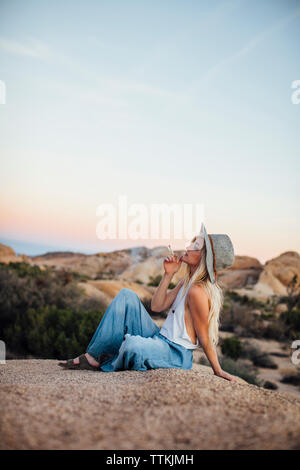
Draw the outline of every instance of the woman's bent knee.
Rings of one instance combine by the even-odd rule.
[[[137,294],[132,290],[128,288],[123,288],[119,291],[118,295],[123,296],[128,299],[139,300],[139,298]]]

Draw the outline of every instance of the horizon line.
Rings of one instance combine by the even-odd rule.
[[[4,237],[0,237],[0,243],[10,247],[15,251],[16,256],[24,255],[30,257],[35,257],[42,256],[53,253],[70,253],[88,255],[95,255],[101,253],[112,253],[117,251],[134,250],[132,249],[144,248],[148,250],[154,250],[152,249],[167,247],[167,245],[158,245],[151,248],[146,245],[137,245],[133,247],[115,248],[108,248],[99,250],[90,248],[77,248],[74,246],[53,245],[44,243],[30,242],[19,239]],[[295,250],[286,250],[281,253],[273,256],[267,259],[260,257],[251,256],[246,254],[234,254],[237,256],[255,258],[262,264],[264,264],[271,259],[275,258],[289,251],[297,251]],[[17,246],[22,246],[24,247],[20,250]],[[174,251],[181,251],[183,250],[174,249]]]

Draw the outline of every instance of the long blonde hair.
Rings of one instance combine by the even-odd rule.
[[[208,332],[211,345],[215,347],[218,343],[219,339],[219,334],[220,312],[224,302],[224,293],[217,281],[212,285],[206,266],[206,246],[204,244],[199,265],[192,275],[191,268],[188,264],[185,264],[184,271],[183,296],[186,291],[189,288],[193,285],[201,285],[208,295],[210,307],[208,321],[209,325]],[[194,242],[196,237],[191,241]]]

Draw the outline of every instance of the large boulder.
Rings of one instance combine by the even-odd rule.
[[[111,280],[89,280],[83,283],[79,283],[79,286],[84,289],[86,295],[93,297],[102,301],[107,307],[111,301],[118,293],[122,288],[127,288],[132,290],[139,296],[142,301],[148,301],[152,299],[154,288],[152,287],[144,286],[134,282],[129,281]]]
[[[191,370],[165,368],[142,371],[128,370],[108,373],[100,372],[63,370],[59,368],[56,360],[9,360],[6,365],[0,366],[0,398],[2,406],[0,416],[1,437],[0,448],[17,450],[60,449],[123,449],[174,450],[217,449],[267,449],[300,449],[300,399],[287,393],[264,389],[241,381],[234,383],[215,376],[210,367],[194,364]]]
[[[14,250],[10,247],[4,244],[0,244],[0,262],[7,264],[11,262],[25,262],[30,263],[30,261],[29,257],[23,254],[17,255],[16,254]]]
[[[298,277],[297,285],[300,286],[300,256],[298,252],[290,251],[281,254],[277,257],[267,261],[264,266],[264,268],[260,275],[257,283],[254,287],[254,292],[261,296],[265,293],[268,296],[283,296],[287,295],[287,289],[288,285],[296,274]]]
[[[230,267],[222,271],[218,271],[218,279],[223,287],[229,289],[244,288],[248,286],[253,286],[257,281],[263,269],[263,265],[259,261],[259,260],[253,257],[236,255],[235,258],[234,264]]]

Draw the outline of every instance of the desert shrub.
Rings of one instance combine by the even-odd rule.
[[[235,337],[230,337],[232,338],[225,338],[221,340],[221,348],[222,354],[226,356],[236,360],[237,359],[241,356],[242,352],[242,344],[239,338]]]
[[[260,315],[251,314],[247,305],[243,305],[232,300],[230,307],[223,308],[220,318],[220,330],[225,331],[232,332],[241,337],[250,337],[272,339],[280,341],[289,338],[297,338],[297,334],[295,332],[295,323],[291,322],[293,326],[290,327],[283,321],[284,315],[277,319],[272,313],[267,315],[263,313]],[[294,337],[289,329],[294,332]]]
[[[290,339],[295,339],[300,338],[300,308],[297,308],[297,309],[281,313],[280,318],[286,326],[287,332],[288,335]]]
[[[272,320],[276,318],[276,314],[273,312],[269,313],[267,312],[263,312],[261,315],[262,319],[265,320]]]
[[[115,272],[111,269],[107,270],[109,271],[98,271],[95,277],[96,280],[110,280],[114,278],[115,276]]]
[[[227,290],[225,294],[225,298],[230,299],[240,304],[241,305],[247,305],[248,307],[255,308],[264,308],[265,304],[262,302],[254,298],[250,298],[246,295],[242,296],[235,292],[236,291]]]
[[[273,369],[277,369],[278,367],[277,365],[267,353],[264,353],[260,355],[253,358],[253,364],[258,367],[265,368]]]
[[[105,307],[101,301],[83,295],[83,291],[77,284],[72,273],[62,271],[42,270],[37,266],[31,266],[26,263],[11,263],[7,265],[1,262],[0,267],[0,337],[7,343],[10,353],[33,354],[29,339],[29,331],[32,326],[32,318],[36,316],[40,325],[45,314],[45,322],[50,321],[50,317],[55,318],[54,312],[62,312],[56,314],[60,319],[72,315],[75,326],[85,313],[90,318],[91,312],[95,312],[95,316],[100,316]],[[65,334],[66,339],[64,343],[68,350],[68,345],[71,341],[67,331],[60,331],[54,328],[53,346],[46,346],[50,340],[50,336],[53,332],[53,326],[50,331],[42,334],[46,337],[44,344],[41,338],[39,343],[45,345],[45,351],[49,351],[54,354],[57,342],[62,341]],[[34,349],[36,354],[42,354],[41,349],[35,345]],[[38,330],[34,329],[31,335],[36,335]],[[83,319],[83,329],[87,320]],[[83,344],[81,340],[79,346]],[[47,309],[50,309],[51,315]]]
[[[278,388],[277,384],[273,382],[267,380],[267,381],[264,382],[263,387],[263,388],[271,390],[277,390]]]
[[[299,275],[295,274],[287,286],[287,296],[283,296],[280,298],[280,302],[286,304],[287,306],[288,311],[292,311],[294,309],[300,309],[300,285],[298,281],[298,276]]]
[[[267,353],[262,352],[260,348],[252,344],[247,341],[246,340],[243,344],[242,352],[241,356],[244,358],[250,359],[253,363],[255,366],[265,368],[277,369],[278,367],[269,354]]]
[[[240,336],[247,336],[262,337],[263,333],[264,321],[260,316],[250,314],[248,305],[242,305],[233,301],[230,308],[223,309],[220,318],[220,329],[224,331],[235,332]]]
[[[244,361],[240,359],[236,361],[231,358],[225,356],[218,359],[222,369],[232,375],[237,376],[243,379],[247,382],[261,387],[261,383],[257,376],[258,374],[256,368],[252,366],[249,367],[249,364]],[[211,366],[206,356],[201,356],[199,360],[199,364],[207,366]]]
[[[36,278],[41,277],[45,278],[49,275],[50,271],[49,269],[41,270],[39,266],[36,265],[32,266],[29,264],[25,262],[11,262],[7,264],[5,263],[0,263],[0,268],[5,271],[9,270],[9,271],[13,272],[20,278],[29,278],[27,277]]]
[[[148,282],[148,286],[152,286],[157,287],[159,285],[162,278],[162,275],[158,275],[156,276],[151,276],[149,277],[150,281]]]
[[[288,373],[284,375],[280,381],[283,383],[291,384],[292,385],[299,386],[300,384],[300,371],[298,374],[294,373]]]
[[[240,359],[236,361],[231,358],[227,357],[222,357],[219,361],[222,369],[230,374],[240,377],[250,384],[261,386],[261,382],[258,378],[258,374],[257,370],[253,367],[249,367],[249,364]]]
[[[266,339],[273,339],[279,341],[283,341],[288,336],[287,331],[283,322],[276,318],[273,320],[265,322],[264,326],[262,330],[262,337]]]
[[[8,348],[18,354],[25,355],[31,355],[42,358],[49,358],[64,359],[68,357],[73,357],[85,350],[101,319],[104,314],[95,311],[81,312],[76,312],[70,309],[60,309],[55,306],[47,306],[37,309],[31,308],[21,315],[19,314],[14,324],[8,327],[4,332],[5,341]]]
[[[160,284],[162,277],[162,275],[158,275],[154,277],[152,276],[149,277],[149,279],[150,279],[147,285],[150,286],[156,287]],[[172,282],[171,282],[168,287],[168,289],[172,289],[176,287],[177,284]]]
[[[77,280],[79,282],[86,282],[88,280],[92,280],[95,279],[90,276],[86,275],[76,272],[70,272],[72,279]]]
[[[282,352],[274,351],[276,352],[271,352],[270,355],[277,357],[284,358],[289,357],[289,354]]]
[[[49,304],[55,304],[59,308],[65,308],[66,306],[75,307],[81,293],[73,281],[66,284],[64,274],[47,270],[43,271],[37,266],[29,266],[25,263],[10,263],[8,266],[4,265],[0,265],[0,334],[3,334],[3,329],[15,320],[18,314],[21,314],[29,308],[38,308],[43,307]]]
[[[171,282],[168,287],[168,289],[174,289],[175,288],[177,284],[172,282]]]
[[[288,296],[273,296],[264,303],[255,299],[249,299],[248,296],[242,296],[235,292],[230,290],[225,292],[225,299],[221,315],[221,330],[232,332],[239,336],[252,336],[258,338],[274,339],[280,341],[288,339],[296,339],[300,338],[300,287],[297,280],[297,274],[287,286]],[[287,304],[287,312],[282,312],[279,318],[276,314],[276,306],[281,303]],[[250,309],[256,308],[261,311],[261,315],[255,315],[250,313]]]

